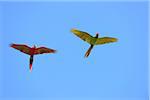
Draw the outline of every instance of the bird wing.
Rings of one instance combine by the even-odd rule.
[[[117,42],[117,38],[107,37],[101,37],[103,38],[98,38],[96,41],[95,45],[106,44],[106,43]]]
[[[36,49],[34,53],[34,54],[38,54],[49,53],[55,53],[57,51],[49,48],[44,47],[40,47]]]
[[[26,54],[29,54],[30,56],[30,50],[31,48],[26,45],[18,44],[10,44],[11,47],[21,51],[22,52]]]
[[[72,34],[73,33],[80,38],[85,41],[91,44],[92,44],[91,41],[92,43],[92,39],[95,38],[86,32],[81,31],[76,29],[71,29]]]

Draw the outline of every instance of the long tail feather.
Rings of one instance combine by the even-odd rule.
[[[33,59],[33,55],[31,55],[30,57],[30,61],[29,68],[31,72],[32,70]]]
[[[85,57],[88,57],[89,56],[91,51],[93,47],[93,46],[92,44],[85,54]]]
[[[32,70],[32,65],[31,63],[29,67],[31,73]]]

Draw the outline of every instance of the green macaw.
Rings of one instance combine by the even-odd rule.
[[[92,36],[86,32],[81,31],[76,29],[71,29],[71,32],[75,34],[77,36],[83,40],[87,42],[91,45],[90,47],[85,54],[85,57],[88,57],[92,49],[95,45],[100,45],[113,42],[117,42],[117,38],[108,37],[104,37],[98,38],[99,34],[97,32],[95,37]]]

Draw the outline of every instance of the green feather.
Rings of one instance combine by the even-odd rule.
[[[72,29],[71,32],[73,33],[81,39],[89,43],[90,44],[95,45],[108,44],[106,43],[116,42],[117,40],[117,38],[108,37],[96,38],[92,36],[86,32],[81,31],[76,29]]]
[[[95,43],[95,45],[105,44],[113,42],[117,42],[117,38],[107,37],[101,37],[103,38],[98,38]]]
[[[86,32],[80,31],[76,29],[72,29],[71,32],[73,33],[81,39],[89,43],[90,44],[92,44],[96,41],[94,37],[93,37],[89,34]]]

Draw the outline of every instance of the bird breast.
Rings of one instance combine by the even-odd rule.
[[[34,55],[35,51],[35,48],[31,48],[30,51],[30,55]]]

